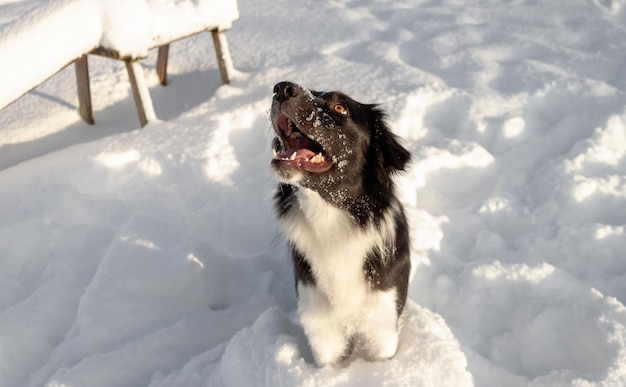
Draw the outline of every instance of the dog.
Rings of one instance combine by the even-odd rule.
[[[280,226],[290,245],[294,267],[299,318],[318,366],[335,365],[348,358],[355,349],[367,360],[384,360],[394,357],[398,347],[399,319],[406,301],[410,270],[410,254],[408,224],[403,208],[396,195],[392,178],[407,165],[411,157],[385,123],[386,116],[377,105],[360,103],[340,92],[324,92],[312,91],[292,82],[281,82],[275,85],[270,115],[274,131],[272,169],[279,183],[275,196],[275,208]]]

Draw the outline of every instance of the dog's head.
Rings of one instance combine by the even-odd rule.
[[[272,166],[278,179],[282,182],[313,189],[323,194],[337,193],[362,195],[366,181],[376,181],[391,189],[391,175],[398,170],[403,170],[410,157],[410,153],[398,142],[397,138],[386,126],[384,113],[375,105],[362,104],[339,92],[320,92],[308,90],[294,83],[288,82],[281,82],[275,85],[271,111],[271,121],[277,136],[273,142],[274,156],[272,162]]]

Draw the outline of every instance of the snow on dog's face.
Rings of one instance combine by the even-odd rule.
[[[279,180],[315,189],[320,186],[336,183],[349,178],[349,169],[359,169],[363,164],[363,152],[355,149],[365,150],[369,142],[369,134],[358,122],[362,117],[363,106],[342,93],[334,92],[327,93],[311,91],[291,82],[281,82],[275,86],[271,117],[277,137],[273,144],[274,154],[272,165]]]
[[[395,149],[384,149],[385,144],[393,146],[395,139],[383,123],[383,113],[373,105],[362,104],[339,92],[324,92],[310,91],[292,82],[282,82],[275,85],[271,113],[271,120],[277,136],[273,143],[274,154],[272,165],[278,179],[285,183],[293,184],[323,192],[337,192],[337,188],[345,190],[358,190],[370,155],[369,164],[375,164],[388,173],[393,169],[402,169],[406,160],[390,155]],[[376,153],[368,152],[374,140]],[[385,164],[387,158],[391,158],[390,163]]]

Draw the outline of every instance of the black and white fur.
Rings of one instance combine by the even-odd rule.
[[[398,320],[405,304],[410,270],[408,225],[403,209],[395,193],[392,176],[409,162],[410,154],[386,126],[384,113],[375,105],[362,104],[339,92],[321,92],[311,91],[291,82],[282,82],[275,85],[270,119],[277,136],[273,143],[274,156],[272,166],[279,183],[275,198],[276,209],[280,225],[291,246],[295,273],[299,317],[318,365],[335,364],[348,357],[354,347],[366,358],[376,360],[390,359],[396,352],[398,344]]]

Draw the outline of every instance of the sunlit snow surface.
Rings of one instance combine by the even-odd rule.
[[[237,74],[230,86],[221,86],[209,34],[175,43],[170,50],[170,84],[161,88],[154,73],[155,53],[142,62],[160,121],[140,131],[123,63],[90,57],[95,126],[88,126],[79,119],[73,69],[66,69],[0,113],[0,385],[5,386],[526,386],[626,386],[626,30],[626,8],[618,1],[573,0],[568,2],[427,0],[302,2],[269,0],[239,0],[240,19],[227,34]],[[277,230],[272,207],[273,178],[270,171],[272,131],[268,119],[273,84],[286,79],[320,90],[338,89],[365,103],[382,102],[393,128],[413,154],[412,166],[397,182],[411,224],[414,271],[397,357],[381,364],[352,359],[337,368],[316,368],[295,312],[295,293],[287,248]],[[0,30],[19,14],[39,6],[39,1],[0,1]],[[74,26],[83,22],[78,12],[68,14],[58,30],[76,38],[66,43],[77,48],[84,37],[72,35]],[[26,70],[15,79],[30,77]]]

